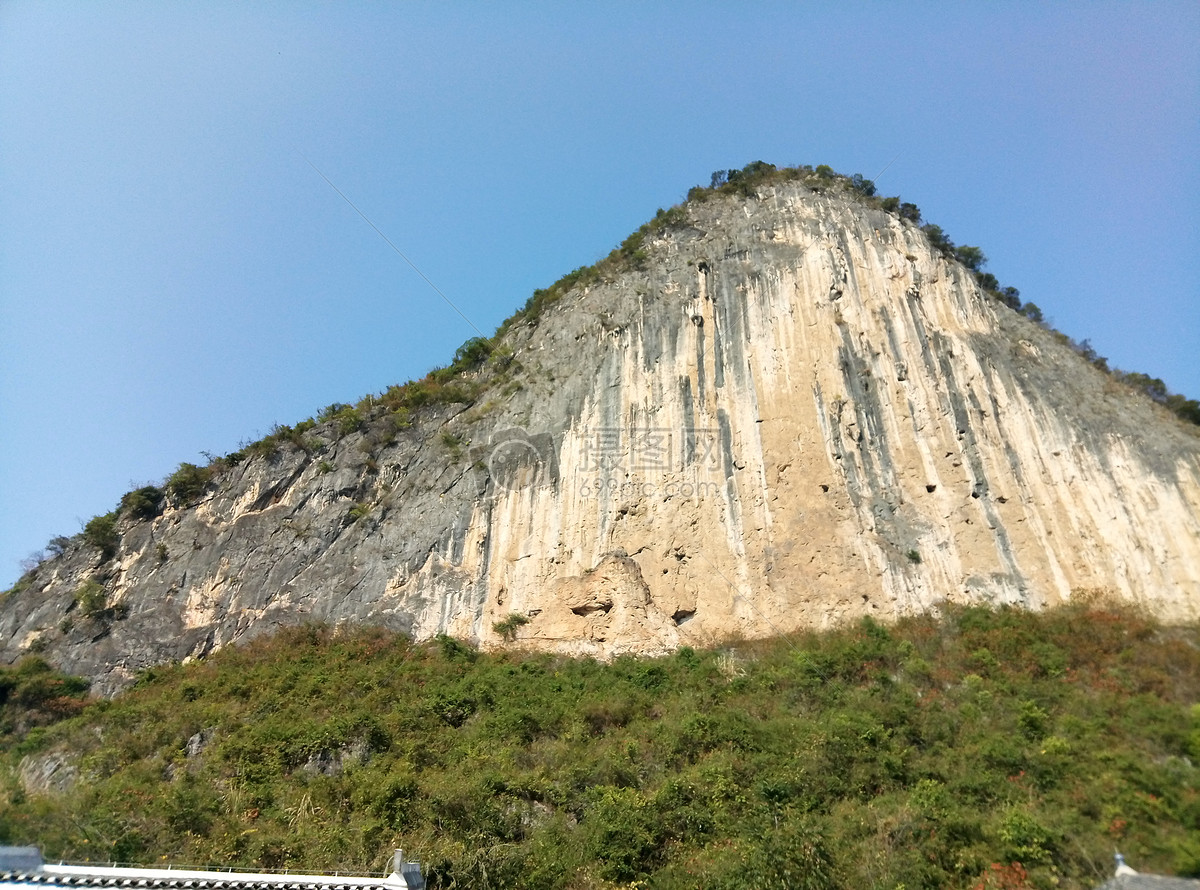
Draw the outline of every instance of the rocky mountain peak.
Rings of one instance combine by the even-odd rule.
[[[1039,607],[1097,593],[1139,602],[1164,617],[1195,618],[1200,610],[1200,439],[1195,430],[1084,361],[1053,332],[1006,307],[969,252],[949,252],[912,205],[872,198],[864,184],[812,170],[785,171],[751,165],[659,215],[600,263],[539,292],[490,340],[468,341],[450,367],[289,428],[203,467],[185,465],[162,486],[132,491],[112,515],[97,518],[0,600],[0,656],[10,661],[33,650],[111,693],[152,664],[203,655],[215,648],[302,621],[373,623],[425,638],[444,633],[486,646],[515,645],[602,657],[825,626],[865,614],[885,619],[965,600]]]

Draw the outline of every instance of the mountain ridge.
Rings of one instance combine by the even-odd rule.
[[[509,635],[492,630],[515,614],[525,621],[511,630],[526,645],[602,655],[628,650],[659,652],[724,631],[759,635],[866,614],[897,615],[958,597],[1044,605],[1091,587],[1154,600],[1169,617],[1195,615],[1199,459],[1196,436],[1080,359],[1061,336],[1002,308],[981,286],[981,252],[963,267],[945,235],[866,194],[861,181],[754,165],[655,218],[594,267],[580,269],[541,292],[499,329],[495,343],[468,340],[450,367],[353,405],[331,405],[317,420],[285,428],[207,467],[182,466],[164,488],[141,488],[6,597],[0,619],[1,658],[40,648],[70,670],[103,677],[100,688],[117,689],[148,664],[197,654],[295,620],[372,620],[421,638],[447,632],[493,646]],[[1061,509],[1055,485],[1124,473],[1099,501]],[[632,470],[635,431],[662,437],[659,465]],[[1073,509],[1082,510],[1085,542],[1074,551],[1048,537],[1078,531]],[[817,541],[819,564],[811,574],[794,554],[800,541]],[[1028,454],[1017,454],[995,418],[1011,415]],[[1046,398],[1078,422],[1076,432],[1045,414]],[[798,444],[806,490],[785,478]],[[1119,539],[1140,523],[1155,530],[1124,547]],[[1019,563],[1040,547],[1035,581]],[[1151,491],[1147,505],[1122,504],[1138,488]],[[1049,436],[1058,449],[1029,451],[1029,442]],[[921,444],[928,426],[946,459]],[[778,516],[796,513],[794,527],[775,532]],[[1040,463],[1041,480],[1025,479],[1020,467]],[[1179,541],[1154,542],[1168,526],[1183,534]],[[1045,469],[1073,448],[1062,474]],[[1097,514],[1117,509],[1118,529]],[[970,483],[947,502],[945,487]],[[942,503],[917,508],[923,492]],[[1011,491],[993,491],[997,471]]]

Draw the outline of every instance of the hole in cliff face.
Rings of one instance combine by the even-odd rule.
[[[695,609],[678,609],[672,616],[672,620],[676,626],[682,625],[693,618],[695,614]]]
[[[935,492],[937,487],[936,484],[927,484],[925,487],[927,492],[931,493]]]
[[[709,264],[705,261],[700,261],[697,265],[698,272],[706,274],[710,272],[710,268]]]
[[[829,485],[827,484],[820,484],[820,487],[823,493],[828,493],[829,489]]]
[[[1008,499],[1006,497],[1000,496],[1002,497],[997,497],[996,500],[998,503],[1003,504],[1007,503]]]
[[[597,613],[607,614],[613,606],[612,602],[608,602],[597,604],[590,604],[574,607],[570,610],[579,617],[588,617]]]

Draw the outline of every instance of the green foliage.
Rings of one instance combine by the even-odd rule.
[[[447,404],[472,404],[488,388],[500,387],[499,394],[508,397],[521,390],[525,384],[511,377],[522,370],[504,336],[516,326],[537,325],[543,313],[574,289],[588,287],[623,272],[642,269],[649,258],[653,239],[663,232],[688,225],[689,210],[686,204],[658,210],[653,218],[622,241],[603,261],[573,270],[545,289],[536,289],[523,306],[500,325],[493,338],[473,337],[457,349],[450,365],[433,369],[424,378],[389,387],[382,395],[365,397],[355,406],[339,403],[325,407],[316,420],[310,418],[292,427],[277,424],[269,435],[221,458],[212,458],[204,470],[185,463],[167,483],[167,490],[185,506],[197,501],[210,479],[250,457],[272,457],[286,446],[312,453],[324,446],[320,438],[306,435],[319,423],[334,423],[339,437],[367,428],[363,449],[372,452],[392,442],[396,432],[410,428],[422,408]],[[903,220],[922,225],[920,208],[895,196],[877,197],[874,183],[858,174],[843,177],[827,165],[779,168],[759,159],[739,169],[715,170],[707,187],[696,186],[688,191],[688,202],[703,202],[720,195],[755,197],[765,187],[795,181],[822,193],[839,193],[867,207],[898,215]],[[939,226],[927,224],[921,227],[934,249],[972,270],[979,284],[991,297],[1043,324],[1042,311],[1032,303],[1021,304],[1017,288],[1001,286],[995,275],[982,271],[987,259],[979,247],[957,246]],[[1156,399],[1183,419],[1200,425],[1200,402],[1175,394],[1166,394]],[[1104,371],[1110,370],[1102,356],[1091,361]],[[1121,379],[1140,376],[1112,372]],[[176,478],[186,469],[186,478]]]
[[[138,520],[151,520],[158,516],[161,511],[165,495],[161,489],[155,486],[143,486],[127,493],[122,497],[120,507],[131,517]]]
[[[1188,399],[1181,395],[1171,393],[1163,381],[1138,372],[1126,372],[1118,369],[1111,372],[1116,379],[1171,410],[1181,419],[1194,424],[1200,424],[1200,402]],[[1068,338],[1067,343],[1082,353],[1083,344],[1076,344]]]
[[[921,227],[922,232],[924,232],[932,247],[948,257],[952,257],[954,252],[955,246],[954,244],[940,227],[934,224],[927,224]]]
[[[257,441],[245,446],[243,452],[236,452],[226,457],[226,462],[235,465],[248,454],[264,457],[270,457],[276,454],[287,445],[306,452],[311,452],[321,444],[305,435],[316,427],[317,421],[311,417],[293,426],[275,423],[270,434]]]
[[[208,467],[202,467],[186,462],[180,464],[179,468],[168,478],[165,484],[166,490],[184,506],[192,505],[202,496],[212,477],[212,469]]]
[[[125,618],[127,607],[123,604],[111,606],[108,599],[108,592],[100,582],[93,578],[82,582],[75,592],[73,598],[73,604],[84,618],[95,622],[106,623],[115,619]]]
[[[973,271],[979,272],[987,263],[987,259],[982,250],[978,247],[966,245],[960,245],[954,248],[954,257],[965,266]]]
[[[380,407],[390,413],[393,429],[404,429],[411,425],[413,413],[425,406],[452,403],[472,403],[480,390],[478,385],[458,379],[459,372],[445,368],[432,371],[423,379],[389,387],[377,400]]]
[[[97,617],[103,613],[107,605],[107,591],[96,579],[89,579],[81,584],[74,593],[74,602],[84,616],[90,618]]]
[[[493,631],[499,635],[505,640],[510,642],[514,640],[519,629],[528,624],[530,620],[527,616],[515,612],[509,614],[506,618],[500,621],[493,623]]]
[[[334,423],[338,434],[342,436],[348,435],[360,429],[365,421],[359,409],[352,405],[341,403],[332,403],[321,410],[318,414],[317,421],[321,423]]]
[[[1182,420],[1195,424],[1200,425],[1200,401],[1190,399],[1178,394],[1172,394],[1167,397],[1164,404]]]
[[[906,555],[909,561],[915,564],[919,564],[922,561],[920,553],[915,549],[908,550]]]
[[[0,670],[0,787],[12,788],[23,755],[68,750],[86,779],[50,797],[0,794],[0,820],[9,843],[41,842],[47,857],[153,859],[292,869],[382,869],[391,846],[402,846],[425,863],[431,886],[656,887],[1090,887],[1117,843],[1143,871],[1170,871],[1196,864],[1195,811],[1200,781],[1200,627],[1161,627],[1131,611],[1076,605],[1039,613],[946,606],[944,619],[911,618],[890,627],[868,620],[838,630],[653,659],[619,658],[610,664],[511,650],[483,654],[446,636],[421,646],[379,630],[291,629],[191,664],[158,667],[124,696],[82,708],[82,688],[35,660]],[[200,732],[207,739],[200,754],[185,753]],[[37,720],[77,716],[36,730]]]
[[[112,512],[94,517],[85,524],[83,532],[84,541],[100,551],[102,559],[107,560],[114,556],[120,543],[120,534],[117,529],[117,512]]]
[[[60,673],[39,657],[27,656],[13,666],[0,666],[0,748],[12,751],[30,729],[50,724],[79,713],[85,704],[89,683],[85,680]]]
[[[1020,862],[1026,866],[1042,864],[1051,861],[1053,850],[1053,842],[1051,832],[1023,807],[1015,806],[1006,812],[1001,821],[998,831],[999,840],[1004,844],[1003,857],[1005,861]]]
[[[590,266],[582,266],[565,275],[548,288],[535,290],[523,307],[503,322],[497,331],[495,340],[499,340],[508,330],[519,324],[535,324],[546,309],[555,303],[571,290],[577,287],[585,287],[600,280],[602,273],[600,264]]]
[[[456,350],[452,366],[460,371],[468,371],[476,369],[485,363],[492,353],[493,348],[491,342],[483,337],[476,337],[468,340]]]
[[[877,190],[873,181],[865,178],[860,174],[855,173],[851,178],[850,185],[854,190],[864,196],[869,197],[874,195]]]
[[[13,595],[18,594],[30,588],[36,580],[37,576],[36,570],[30,570],[23,573],[10,589],[4,592],[7,595]]]
[[[1039,324],[1044,323],[1044,316],[1042,310],[1035,304],[1031,302],[1026,302],[1020,308],[1020,312],[1032,321]]]

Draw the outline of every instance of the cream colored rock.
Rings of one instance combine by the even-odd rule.
[[[153,522],[127,527],[108,587],[130,613],[88,648],[75,638],[48,641],[57,663],[123,683],[138,666],[202,652],[285,624],[308,620],[381,623],[425,639],[444,632],[488,646],[507,645],[493,627],[515,612],[530,620],[516,633],[516,645],[601,657],[833,625],[866,614],[888,620],[954,602],[1010,603],[1037,608],[1101,590],[1175,620],[1200,618],[1200,432],[1095,370],[1045,331],[982,294],[969,271],[937,254],[916,226],[843,197],[788,183],[749,199],[727,197],[687,205],[688,224],[650,240],[645,267],[569,292],[536,322],[509,331],[517,369],[473,405],[427,409],[393,439],[386,416],[342,437],[328,424],[313,431],[318,448],[250,459],[229,471],[195,508],[173,507]],[[46,582],[5,603],[0,629],[10,659],[33,632],[45,646],[79,577],[96,570],[95,557],[77,549],[52,562]]]

